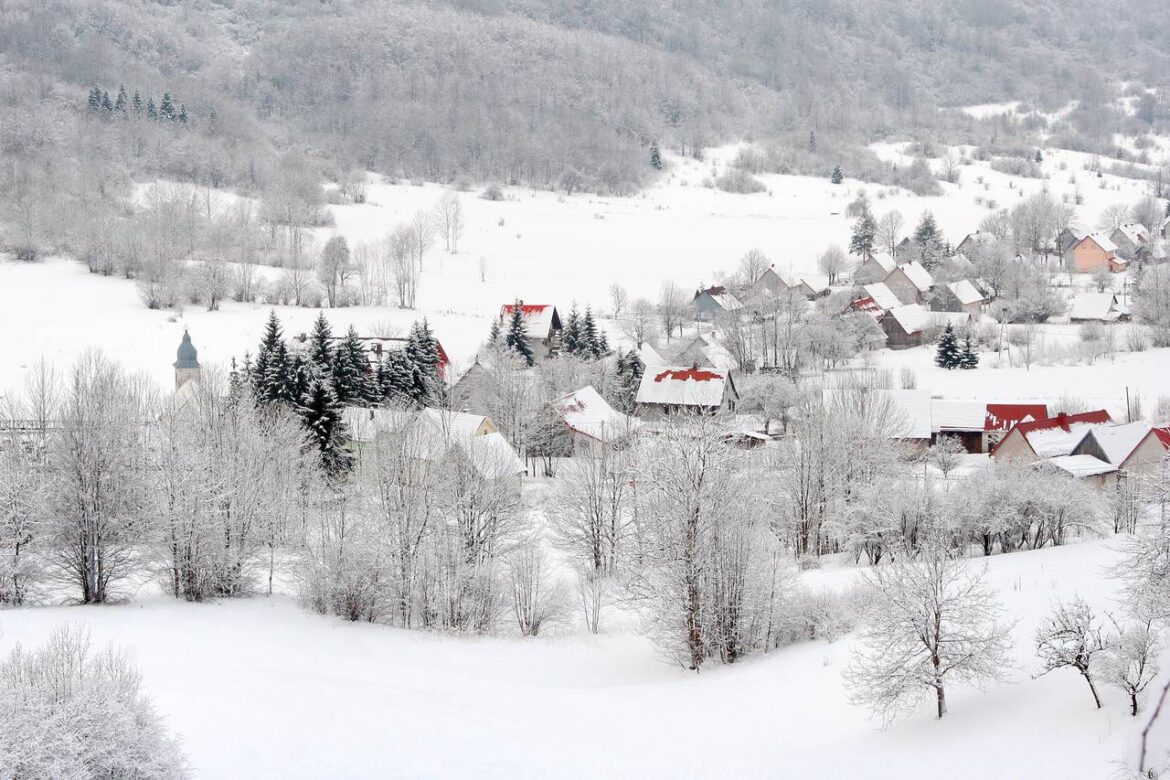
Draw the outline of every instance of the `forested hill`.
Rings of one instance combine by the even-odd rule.
[[[1124,122],[1166,123],[1168,99],[1148,96],[1136,119],[1118,114],[1115,101],[1123,82],[1158,87],[1170,79],[1170,29],[1161,0],[778,0],[682,0],[652,3],[621,0],[435,0],[431,2],[340,0],[8,0],[0,5],[0,83],[8,108],[0,118],[1,183],[8,190],[80,193],[158,175],[255,191],[274,175],[282,156],[295,153],[330,177],[365,168],[400,177],[558,185],[564,178],[600,192],[631,193],[650,176],[647,148],[652,139],[683,153],[727,140],[805,138],[814,131],[824,144],[854,146],[891,133],[943,133],[949,126],[937,106],[1020,99],[1045,109],[1080,101],[1065,131],[1085,147],[1104,142]],[[93,83],[115,103],[120,85],[159,107],[165,92],[186,112],[181,128],[144,123],[93,123],[85,112]]]

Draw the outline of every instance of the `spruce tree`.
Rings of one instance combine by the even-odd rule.
[[[296,371],[304,368],[292,359],[285,344],[279,320],[274,311],[271,311],[252,371],[253,381],[253,391],[258,403],[269,404],[282,403],[294,406],[299,399],[298,384],[304,381],[296,376]]]
[[[301,419],[309,432],[320,453],[322,467],[327,474],[337,476],[348,470],[352,464],[352,456],[347,447],[348,435],[340,405],[326,377],[313,377],[298,409]]]
[[[964,336],[962,352],[960,358],[960,368],[966,370],[977,368],[979,363],[979,357],[978,353],[974,348],[970,334],[969,333]]]
[[[877,226],[870,211],[867,207],[854,224],[849,249],[851,254],[858,256],[864,260],[872,258],[876,244]]]
[[[423,406],[430,405],[437,401],[441,385],[439,374],[439,361],[438,344],[426,318],[414,323],[408,336],[405,352],[406,357],[413,369],[411,397]]]
[[[414,400],[413,396],[414,386],[414,367],[403,350],[393,350],[384,354],[379,366],[379,373],[378,382],[382,400],[394,403],[404,404]]]
[[[114,111],[125,114],[127,106],[127,95],[124,86],[120,85],[116,100],[114,104]]]
[[[499,343],[501,331],[499,320],[494,320],[491,324],[489,331],[488,344],[493,346]]]
[[[1040,149],[1038,148],[1035,155],[1035,161],[1038,165],[1043,162],[1043,157]]]
[[[808,144],[808,151],[811,153],[815,153],[817,149],[817,141],[816,137],[815,132],[810,130]]]
[[[110,113],[113,111],[113,105],[110,99],[108,92],[103,90],[100,105],[103,112]]]
[[[160,118],[168,120],[175,120],[175,110],[172,95],[168,92],[164,92],[160,106],[158,111]]]
[[[841,184],[843,181],[844,175],[842,170],[839,165],[835,165],[832,171],[830,179],[832,184]]]
[[[308,351],[309,359],[317,371],[323,376],[330,377],[334,372],[334,351],[332,345],[332,333],[330,324],[321,311],[315,322],[309,337],[309,347]]]
[[[505,343],[508,348],[524,359],[530,367],[534,364],[534,353],[529,341],[520,303],[517,301],[513,306],[506,336]]]
[[[181,123],[186,124],[188,117],[188,112],[187,108],[185,104],[181,104],[178,113],[177,118]]]
[[[335,351],[333,362],[333,382],[335,395],[339,403],[344,406],[363,403],[370,396],[371,372],[366,354],[355,328],[351,325],[346,335]]]
[[[949,322],[939,339],[935,361],[937,366],[950,370],[960,368],[962,363],[962,356],[953,325]]]
[[[149,120],[158,120],[158,112],[152,97],[148,97],[146,107],[146,115]]]
[[[587,306],[581,325],[581,341],[580,356],[589,359],[597,359],[602,355],[598,335],[598,328],[591,310],[591,306]]]
[[[574,302],[562,330],[560,346],[562,351],[566,354],[576,356],[584,349],[582,334],[582,321],[576,303]]]
[[[615,384],[616,406],[620,411],[629,414],[634,411],[636,396],[644,369],[642,362],[635,351],[619,352],[616,361],[616,376],[617,380]]]
[[[132,102],[131,100],[132,109],[135,115],[141,115],[143,108],[142,100],[139,92],[136,90],[133,97]]]
[[[945,253],[942,237],[932,213],[927,209],[923,213],[919,223],[915,230],[913,237],[922,265],[931,271],[940,264]]]
[[[101,98],[102,92],[96,83],[91,88],[88,96],[87,105],[89,111],[94,112],[100,110],[101,104]]]
[[[657,170],[661,170],[663,167],[663,163],[659,146],[656,140],[653,140],[650,146],[649,159],[651,167]]]

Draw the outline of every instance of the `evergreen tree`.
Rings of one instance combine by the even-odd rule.
[[[160,106],[158,111],[160,118],[168,120],[175,120],[175,109],[172,96],[169,92],[164,92]]]
[[[218,120],[218,115],[215,109],[211,108],[209,112],[207,126],[208,132],[214,133],[218,131],[219,127]]]
[[[248,381],[246,373],[237,364],[235,357],[231,357],[228,379],[228,395],[229,403],[234,405],[242,402],[248,392],[247,381]]]
[[[87,105],[89,111],[94,112],[100,110],[101,104],[101,98],[102,92],[96,83],[91,88],[88,96]]]
[[[634,412],[636,396],[644,369],[643,363],[635,351],[619,352],[616,360],[615,407],[628,414]]]
[[[148,97],[146,107],[146,115],[149,120],[158,120],[158,112],[152,97]]]
[[[378,382],[382,400],[394,403],[404,404],[414,400],[413,394],[415,386],[415,368],[403,350],[391,350],[383,355],[378,368]]]
[[[283,332],[276,314],[272,311],[266,326],[252,371],[253,381],[253,392],[258,403],[267,404],[284,403],[294,406],[300,398],[297,389],[298,379],[293,373],[296,365],[290,357],[283,338]]]
[[[143,108],[142,100],[139,92],[136,90],[131,102],[133,113],[136,115],[141,115]]]
[[[603,354],[599,336],[599,331],[590,306],[587,306],[581,327],[581,356],[590,359],[599,359]]]
[[[177,117],[180,122],[184,124],[188,121],[188,111],[186,105],[181,103],[178,113]]]
[[[334,369],[334,353],[332,345],[332,333],[330,324],[321,311],[315,322],[309,337],[309,347],[308,351],[309,359],[317,371],[323,376],[328,377],[332,376]]]
[[[815,131],[810,130],[808,144],[808,151],[811,153],[815,153],[817,149],[817,140],[815,135]]]
[[[960,369],[974,369],[978,367],[979,361],[979,354],[974,348],[971,336],[968,332],[963,339],[963,346],[960,358]]]
[[[110,99],[108,92],[103,90],[101,98],[101,108],[103,112],[110,113],[113,111],[113,105]]]
[[[876,244],[877,226],[870,211],[867,207],[854,224],[849,249],[851,254],[858,256],[864,260],[872,258]]]
[[[125,114],[127,106],[127,94],[123,85],[120,85],[116,100],[114,104],[114,111]]]
[[[582,321],[576,303],[574,302],[562,330],[560,348],[566,354],[576,356],[583,350]]]
[[[841,184],[843,181],[844,175],[842,170],[839,165],[835,165],[832,171],[830,179],[832,184]]]
[[[1040,149],[1036,149],[1035,161],[1038,165],[1043,162],[1043,157]]]
[[[949,370],[962,367],[962,356],[953,325],[949,322],[939,339],[935,361],[936,365]]]
[[[282,401],[291,406],[296,407],[301,404],[310,387],[315,371],[302,354],[298,353],[286,353],[287,368],[284,375],[284,382],[280,389],[280,397]]]
[[[335,396],[342,406],[364,403],[371,395],[372,374],[366,353],[355,329],[352,325],[346,335],[335,351],[333,363],[333,380]]]
[[[520,303],[517,301],[512,308],[505,342],[507,347],[525,360],[530,367],[534,364],[534,353],[529,341]]]
[[[439,374],[439,361],[438,344],[426,318],[413,324],[408,337],[405,354],[414,369],[412,397],[422,405],[429,405],[437,401],[441,385]]]
[[[298,409],[301,419],[309,432],[320,453],[322,466],[327,474],[337,476],[348,470],[352,464],[352,455],[348,449],[348,436],[341,407],[326,377],[315,376],[310,379],[309,386]]]
[[[932,270],[940,264],[945,254],[945,249],[942,237],[932,213],[928,210],[923,212],[919,223],[914,232],[913,239],[921,262],[928,270]]]
[[[490,326],[488,340],[489,345],[495,345],[499,343],[501,332],[500,324],[498,320],[494,320]]]
[[[657,170],[661,170],[663,167],[663,163],[659,146],[656,140],[653,140],[650,146],[649,159],[651,167]]]

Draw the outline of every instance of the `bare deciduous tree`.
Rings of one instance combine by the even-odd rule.
[[[1059,603],[1037,630],[1035,636],[1036,649],[1042,665],[1042,674],[1063,668],[1073,668],[1083,677],[1088,685],[1097,708],[1101,709],[1101,702],[1093,677],[1094,657],[1106,648],[1101,629],[1093,612],[1087,603],[1078,597],[1067,604]]]

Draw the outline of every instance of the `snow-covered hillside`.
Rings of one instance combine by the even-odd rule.
[[[87,626],[97,644],[111,642],[126,648],[144,673],[146,688],[180,734],[200,778],[238,777],[241,766],[253,777],[616,777],[861,777],[897,780],[1005,777],[1107,778],[1121,759],[1132,759],[1142,719],[1131,718],[1119,691],[1104,689],[1104,709],[1095,710],[1088,689],[1074,671],[1064,670],[1038,678],[1031,635],[1055,600],[1080,595],[1099,610],[1115,609],[1116,581],[1106,575],[1117,556],[1108,540],[975,560],[987,573],[1008,618],[1016,620],[1011,680],[984,691],[954,688],[947,718],[937,722],[928,708],[882,732],[847,702],[840,674],[849,657],[851,638],[800,644],[735,666],[690,674],[662,662],[648,641],[624,630],[594,638],[584,633],[534,639],[458,638],[341,621],[304,612],[285,596],[189,605],[154,595],[154,585],[144,586],[130,605],[103,607],[54,607],[0,612],[0,653],[19,642],[36,646],[63,621]],[[843,587],[856,570],[832,569],[805,575],[810,583],[829,588]],[[1157,745],[1170,749],[1170,730],[1164,730]]]

